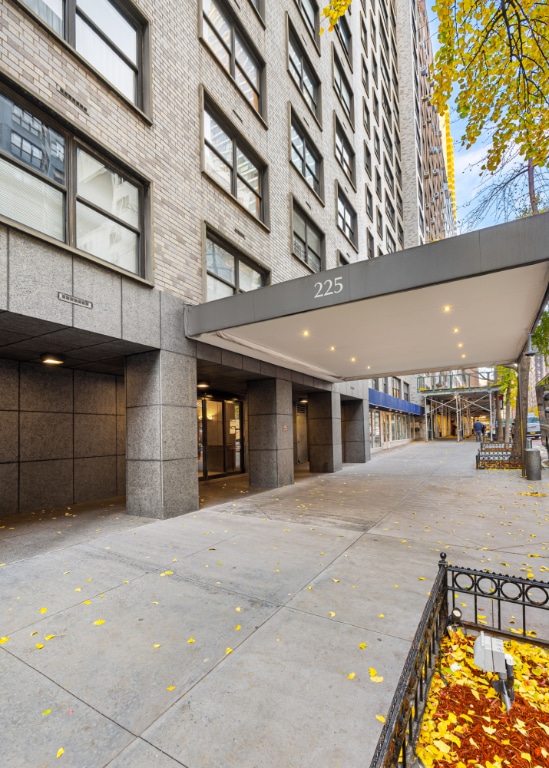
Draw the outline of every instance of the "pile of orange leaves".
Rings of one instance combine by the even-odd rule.
[[[499,695],[491,685],[491,680],[497,679],[497,674],[484,672],[474,665],[474,637],[465,635],[459,630],[442,641],[440,668],[434,674],[418,741],[417,754],[426,768],[549,768],[549,651],[533,645],[511,641],[505,643],[505,650],[514,658],[515,698],[508,714]]]

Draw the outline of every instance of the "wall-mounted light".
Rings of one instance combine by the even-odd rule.
[[[306,398],[301,398],[299,401],[300,404],[306,404],[308,403],[308,399]]]
[[[41,363],[49,365],[62,365],[65,361],[63,357],[59,355],[49,354],[42,354],[40,357]]]
[[[210,382],[206,380],[202,380],[197,383],[197,388],[201,389],[205,389],[209,388],[210,384]]]

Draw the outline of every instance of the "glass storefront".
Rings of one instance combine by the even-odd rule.
[[[379,448],[392,442],[401,440],[412,439],[413,416],[408,414],[370,409],[370,444],[372,448]]]
[[[235,399],[224,399],[212,397],[204,397],[197,400],[198,454],[198,471],[199,479],[208,479],[234,473],[244,472],[242,426],[242,401]]]

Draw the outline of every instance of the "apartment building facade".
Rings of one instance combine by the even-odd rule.
[[[399,7],[388,0],[356,0],[333,34],[319,35],[320,9],[313,0],[203,0],[199,3],[143,0],[0,0],[0,416],[4,438],[0,456],[1,512],[10,513],[126,494],[129,513],[162,518],[197,509],[199,480],[247,470],[252,486],[275,487],[293,482],[295,462],[309,461],[311,471],[336,471],[344,461],[362,462],[370,457],[368,381],[333,384],[319,377],[200,343],[184,336],[184,306],[210,301],[400,249],[417,237],[417,222],[407,223],[407,189],[417,194],[417,169],[405,169],[401,122],[404,108],[399,63]],[[407,423],[394,432],[395,440],[412,438],[411,412],[404,407]],[[376,330],[349,328],[350,335]]]

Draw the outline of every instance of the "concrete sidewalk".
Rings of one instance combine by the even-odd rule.
[[[241,497],[190,515],[162,522],[127,518],[118,505],[81,511],[0,521],[0,619],[0,661],[2,768],[177,768],[362,768],[368,766],[382,725],[375,716],[386,714],[443,549],[455,563],[546,579],[549,566],[549,498],[521,495],[535,491],[549,494],[549,475],[544,470],[541,482],[530,484],[516,471],[475,471],[475,443],[419,443],[374,457],[367,465],[348,465],[336,475],[316,475],[294,486]],[[548,625],[538,627],[539,633],[549,637]],[[383,681],[372,682],[371,667]]]

